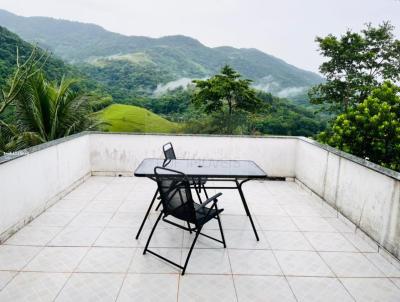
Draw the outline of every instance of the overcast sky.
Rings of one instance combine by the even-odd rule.
[[[0,8],[25,16],[46,16],[98,24],[108,30],[128,35],[138,35],[156,37],[179,34],[194,37],[207,46],[216,46],[227,45],[248,48],[256,48],[283,59],[288,62],[302,68],[317,71],[321,60],[314,40],[317,35],[340,34],[348,28],[355,30],[361,29],[367,21],[376,24],[389,19],[396,28],[396,36],[400,39],[400,0],[111,0],[0,0]]]

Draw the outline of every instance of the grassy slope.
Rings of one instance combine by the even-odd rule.
[[[110,124],[105,126],[105,130],[113,132],[140,132],[165,133],[178,132],[180,128],[178,124],[169,121],[143,108],[134,106],[117,104],[113,104],[99,112],[98,115],[101,120]]]

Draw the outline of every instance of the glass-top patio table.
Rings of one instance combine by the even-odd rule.
[[[138,177],[146,177],[155,180],[154,167],[165,167],[182,172],[192,179],[194,184],[202,179],[207,179],[207,183],[219,181],[230,181],[234,182],[235,186],[214,186],[206,185],[202,187],[205,189],[231,189],[238,190],[241,200],[254,232],[257,242],[259,238],[241,186],[246,182],[253,179],[268,179],[267,175],[255,162],[247,160],[214,160],[192,159],[177,159],[171,160],[148,158],[150,159],[144,159],[133,174]],[[136,239],[138,239],[144,225],[158,194],[158,188],[154,195],[137,234]],[[167,175],[168,171],[163,172]]]

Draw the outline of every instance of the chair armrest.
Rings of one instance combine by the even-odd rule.
[[[223,193],[218,193],[213,196],[209,198],[200,205],[197,210],[203,209],[206,205],[213,201],[214,201],[214,203],[218,201],[217,198],[221,196],[222,194]]]

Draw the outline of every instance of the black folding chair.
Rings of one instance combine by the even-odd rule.
[[[182,275],[184,275],[189,260],[196,242],[199,235],[202,235],[223,244],[224,248],[226,247],[221,221],[219,215],[224,210],[217,207],[218,198],[223,193],[219,193],[209,198],[201,204],[195,203],[192,197],[190,181],[186,175],[178,171],[173,170],[157,166],[154,170],[159,191],[161,197],[162,209],[151,231],[144,250],[142,254],[150,253],[182,269]],[[152,237],[157,226],[161,218],[165,222],[187,231],[196,232],[195,237],[192,243],[186,259],[184,265],[182,266],[148,249]],[[218,220],[222,241],[200,232],[206,223],[214,218]],[[167,219],[169,215],[179,220],[186,221],[188,228]],[[206,205],[212,205],[209,207]]]
[[[196,189],[196,193],[200,203],[202,202],[200,194],[202,189],[204,189],[203,190],[207,200],[208,196],[207,192],[205,188],[205,185],[207,181],[207,178],[203,177],[199,178],[196,178],[190,179],[190,184]],[[176,155],[173,146],[171,142],[169,142],[163,145],[163,152],[166,160],[176,159]]]

